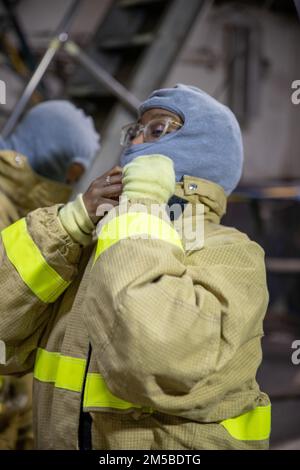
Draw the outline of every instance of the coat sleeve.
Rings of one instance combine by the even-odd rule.
[[[51,317],[52,307],[69,285],[76,274],[81,251],[80,246],[71,239],[60,223],[58,217],[59,204],[51,207],[35,210],[2,231],[0,242],[0,339],[1,343],[0,374],[19,373],[31,370],[33,366],[36,348],[46,324]]]
[[[3,194],[0,189],[0,205],[1,209],[0,218],[0,231],[1,231],[6,227],[11,224],[15,221],[19,219],[20,217],[16,208],[8,198],[7,196]]]
[[[202,249],[186,254],[174,233],[175,229],[166,220],[150,223],[147,237],[136,237],[145,231],[145,215],[134,213],[117,216],[101,228],[84,309],[85,320],[97,358],[99,370],[111,392],[122,399],[145,406],[149,406],[167,413],[176,413],[191,405],[203,384],[234,357],[238,350],[254,338],[263,336],[262,323],[268,301],[263,250],[245,235],[233,229],[225,229],[214,239],[206,240]],[[113,225],[120,225],[122,216],[126,226],[120,232],[112,230]],[[153,236],[157,223],[167,224]]]

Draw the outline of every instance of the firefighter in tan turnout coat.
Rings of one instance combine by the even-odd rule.
[[[67,202],[72,192],[72,187],[63,182],[74,183],[88,164],[96,148],[99,137],[93,128],[92,123],[81,111],[68,102],[62,101],[53,101],[38,105],[26,114],[24,119],[13,134],[7,139],[0,138],[0,231],[37,208]],[[0,377],[0,449],[30,449],[33,445],[32,420],[32,373],[21,378],[13,377]],[[64,140],[69,130],[77,129],[77,137],[66,143],[61,141],[57,128],[64,128]],[[79,139],[81,152],[74,151]],[[85,162],[78,160],[74,161],[79,154]],[[19,152],[26,152],[26,157]]]
[[[270,400],[256,383],[256,373],[261,361],[261,341],[268,298],[263,249],[235,228],[222,226],[220,220],[226,209],[226,199],[241,177],[242,149],[238,125],[228,109],[194,87],[179,85],[173,88],[157,90],[141,105],[138,123],[123,128],[122,142],[127,146],[121,157],[122,175],[119,166],[96,180],[83,196],[79,195],[74,202],[35,210],[1,232],[0,282],[1,296],[0,336],[6,350],[0,368],[1,374],[22,374],[32,371],[34,375],[34,429],[37,449],[268,449],[270,429]],[[168,211],[174,201],[181,211]]]

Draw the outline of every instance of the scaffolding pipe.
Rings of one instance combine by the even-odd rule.
[[[41,81],[46,71],[62,44],[68,40],[68,34],[67,32],[74,17],[81,3],[81,0],[74,0],[68,9],[63,19],[57,28],[56,35],[50,42],[49,46],[27,85],[24,90],[11,115],[2,129],[1,135],[5,138],[9,136],[15,127],[19,119],[31,98],[32,95]]]
[[[297,10],[299,18],[300,20],[300,0],[294,0],[295,6]]]
[[[140,106],[140,101],[129,91],[119,82],[107,72],[104,68],[99,65],[86,54],[78,45],[71,41],[67,41],[64,46],[65,50],[80,64],[102,85],[114,96],[119,100],[131,111],[135,114]]]

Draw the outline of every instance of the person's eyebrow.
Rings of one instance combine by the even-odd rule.
[[[178,120],[180,123],[180,117],[174,116],[170,114],[166,113],[162,111],[163,112],[158,112],[152,115],[151,116],[150,120],[161,117],[169,117],[173,119],[174,121]],[[142,117],[140,117],[137,122],[141,123]]]
[[[167,113],[163,112],[158,112],[152,115],[153,118],[164,116],[171,117],[173,118],[173,116]]]

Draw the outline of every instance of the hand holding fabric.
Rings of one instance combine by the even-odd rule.
[[[125,196],[129,199],[141,199],[145,198],[154,200],[160,203],[166,203],[174,193],[175,189],[175,175],[173,162],[169,157],[158,154],[152,154],[154,155],[141,156],[136,158],[123,167],[123,189],[122,196]]]

